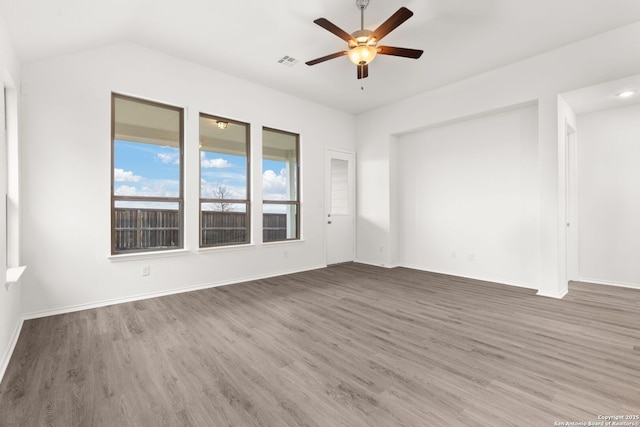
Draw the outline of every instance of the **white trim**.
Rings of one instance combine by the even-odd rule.
[[[17,324],[8,346],[7,351],[4,355],[0,363],[0,382],[2,382],[10,361],[16,346],[24,321],[24,319],[20,319]]]
[[[214,282],[186,287],[168,290],[135,295],[127,297],[110,299],[96,302],[69,306],[51,310],[46,310],[23,314],[23,319],[27,320],[68,313],[118,304],[171,295],[200,290],[221,286],[241,283],[274,277],[325,268],[327,265],[319,265],[301,269],[280,271],[262,275],[250,276],[227,281]]]
[[[261,243],[261,246],[266,247],[270,247],[286,245],[304,244],[306,241],[303,239],[290,239],[288,240],[282,240],[266,242]]]
[[[6,185],[5,206],[7,230],[6,235],[6,259],[7,267],[15,267],[20,265],[21,229],[20,174],[21,167],[20,144],[20,122],[19,118],[20,102],[20,88],[16,88],[14,81],[9,70],[5,69],[3,82],[5,110],[4,135],[6,146]]]
[[[557,299],[561,299],[568,294],[568,289],[564,289],[563,291],[559,292],[555,292],[543,290],[538,290],[537,295],[539,296],[552,298]]]
[[[202,247],[196,250],[196,254],[203,255],[208,253],[229,252],[233,251],[252,250],[256,248],[256,244],[235,244],[231,245],[225,245],[206,247]]]
[[[621,287],[635,289],[640,289],[640,284],[636,283],[620,282],[610,281],[599,279],[587,278],[583,277],[579,277],[577,280],[578,282],[582,282],[600,285],[611,286]]]
[[[26,266],[21,266],[19,267],[13,267],[7,268],[6,273],[6,280],[7,290],[9,286],[11,284],[17,283],[24,272],[26,268]]]
[[[458,273],[426,269],[422,267],[418,267],[409,265],[394,264],[394,265],[377,264],[360,260],[354,262],[375,266],[391,269],[396,268],[406,268],[424,272],[450,276],[455,277],[491,283],[495,284],[515,287],[535,290],[539,289],[535,285],[516,282],[505,281],[500,279],[462,275]]]
[[[352,262],[368,265],[390,269],[392,269],[398,267],[404,267],[403,265],[397,264],[390,265],[384,264],[376,263],[369,261],[357,259]],[[406,267],[409,268],[411,267]]]
[[[110,262],[116,262],[129,261],[151,259],[188,255],[192,252],[187,249],[177,249],[175,250],[164,250],[123,254],[113,255],[107,257]]]
[[[496,284],[528,289],[538,289],[536,285],[517,282],[507,281],[500,279],[489,277],[483,277],[467,275],[462,275],[458,273],[454,272],[441,271],[435,270],[429,270],[419,267],[408,265],[401,265],[401,267],[422,271],[438,274],[450,276],[491,283]]]

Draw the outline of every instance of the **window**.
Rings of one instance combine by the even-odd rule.
[[[299,186],[299,135],[273,129],[263,128],[263,156],[262,160],[263,178],[263,241],[267,242],[300,239],[300,209]]]
[[[331,167],[330,196],[330,211],[331,215],[349,215],[349,162],[343,159],[331,158]]]
[[[229,120],[200,113],[199,123],[200,135],[200,247],[206,247],[248,243],[250,239],[249,227],[250,221],[249,172],[249,124]]]
[[[19,250],[20,230],[19,172],[18,121],[18,111],[17,92],[10,78],[5,75],[6,80],[4,85],[3,104],[4,111],[3,116],[4,121],[2,142],[4,146],[3,170],[7,172],[4,178],[6,187],[5,204],[6,234],[5,248],[6,252],[6,267],[11,268],[17,268],[20,264]]]
[[[112,94],[112,254],[175,249],[183,247],[183,127],[183,110],[179,108],[120,95]]]
[[[8,188],[9,174],[9,170],[8,163],[9,153],[6,135],[7,133],[7,89],[3,85],[3,101],[0,105],[2,109],[0,116],[2,123],[0,127],[0,143],[1,147],[0,156],[0,169],[3,174],[0,178],[0,188],[2,192],[2,205],[0,215],[0,226],[4,227],[2,235],[4,239],[4,247],[2,248],[5,252],[4,260],[7,267],[10,265],[9,252],[10,254],[9,235],[10,231],[8,218],[9,202]]]

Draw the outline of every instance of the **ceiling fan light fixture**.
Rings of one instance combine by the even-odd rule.
[[[354,64],[359,65],[363,65],[368,64],[374,59],[377,54],[377,49],[375,46],[367,45],[360,45],[350,49],[348,53],[349,58]]]

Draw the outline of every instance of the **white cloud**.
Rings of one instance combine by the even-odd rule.
[[[179,181],[173,180],[145,180],[135,186],[131,185],[121,185],[115,189],[115,195],[122,196],[153,197],[177,197],[179,194]]]
[[[131,171],[126,171],[122,169],[116,168],[114,170],[114,181],[119,182],[138,182],[143,178],[140,176],[136,175]]]
[[[141,190],[136,194],[139,196],[146,196],[169,197],[178,197],[179,193],[179,181],[175,180],[148,180],[145,184]]]
[[[138,195],[137,190],[135,187],[124,185],[122,185],[115,189],[115,195],[124,196],[133,196]]]
[[[220,158],[214,159],[207,159],[204,152],[202,152],[201,155],[201,167],[204,168],[227,168],[233,166],[225,159]]]
[[[170,153],[158,153],[157,155],[156,153],[156,158],[161,162],[165,164],[179,164],[179,157],[177,153],[176,154]]]
[[[281,169],[278,175],[272,170],[267,170],[263,172],[263,197],[268,200],[284,200],[289,198],[287,188],[287,184],[289,180],[287,170],[285,169]]]

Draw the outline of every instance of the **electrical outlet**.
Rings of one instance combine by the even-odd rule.
[[[150,266],[148,265],[146,265],[142,267],[142,276],[146,276],[150,275]]]

